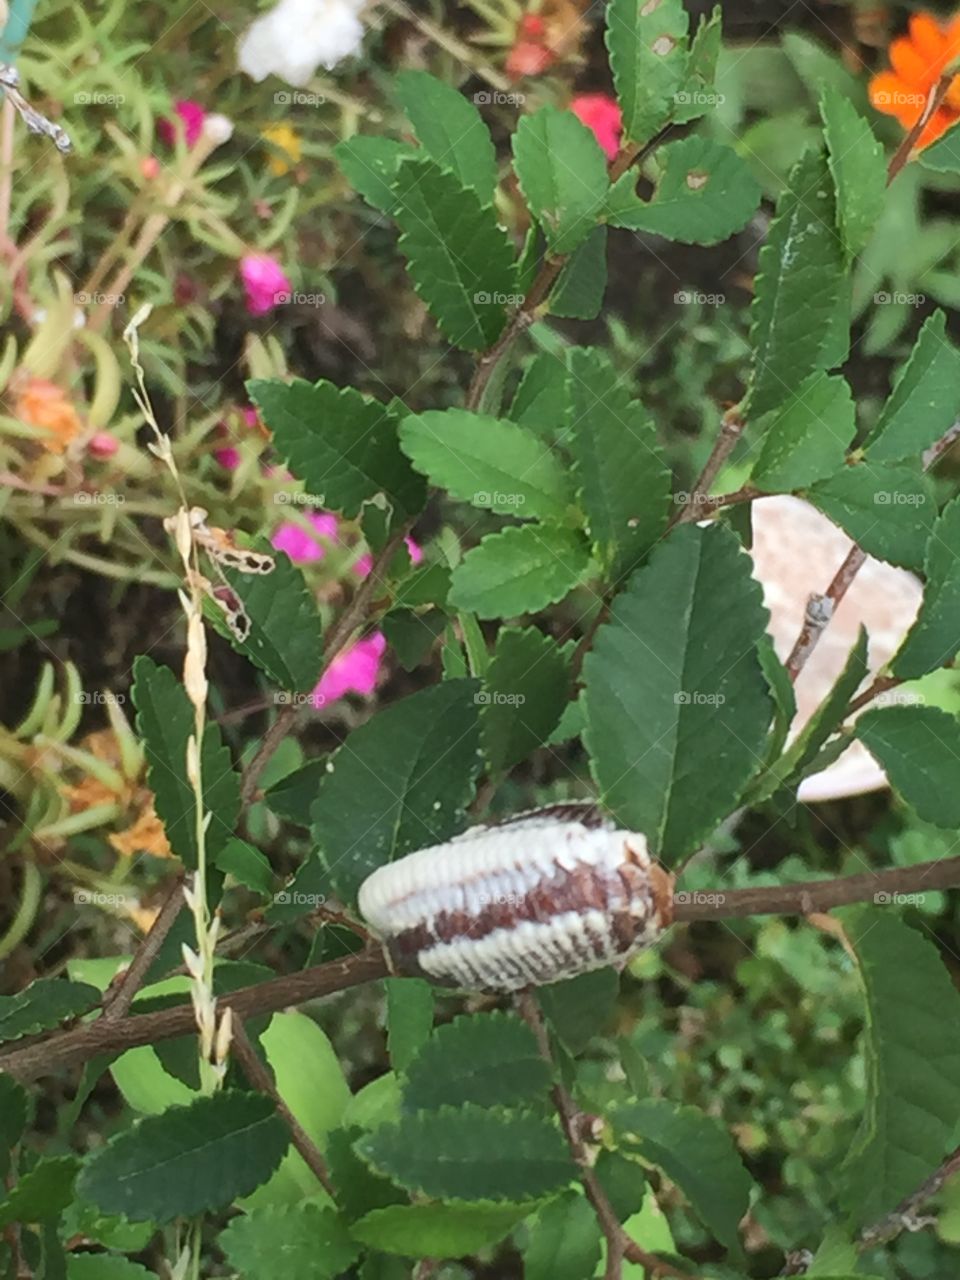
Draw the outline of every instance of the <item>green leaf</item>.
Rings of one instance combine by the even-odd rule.
[[[477,683],[467,680],[453,680],[429,687],[382,710],[352,732],[329,762],[313,807],[313,832],[332,884],[344,901],[353,902],[362,881],[377,867],[417,849],[444,842],[462,829],[480,765],[478,709],[474,699]]]
[[[835,201],[831,176],[824,155],[808,151],[793,169],[760,254],[751,313],[751,343],[754,350],[754,369],[748,404],[753,418],[779,406],[808,374],[836,363],[832,329],[846,291],[843,244],[835,228]]]
[[[10,1166],[10,1152],[19,1143],[27,1124],[29,1116],[28,1095],[21,1085],[10,1076],[0,1073],[0,1180],[6,1180]]]
[[[960,997],[935,947],[892,912],[862,906],[843,912],[844,929],[859,964],[866,1002],[867,1105],[861,1128],[842,1168],[843,1206],[854,1216],[854,1226],[879,1220],[922,1184],[955,1144],[956,1119],[960,1108]]]
[[[681,0],[610,0],[607,10],[606,43],[615,86],[622,113],[624,141],[646,143],[671,116],[676,105],[676,95],[685,83],[688,67],[687,35],[689,20]]]
[[[443,1106],[473,1103],[481,1106],[508,1105],[546,1100],[551,1083],[551,1068],[540,1054],[535,1037],[527,1025],[514,1016],[499,1011],[461,1016],[435,1029],[408,1069],[403,1108],[408,1111],[434,1111]]]
[[[528,524],[523,526],[512,526],[484,538],[477,547],[470,550],[453,573],[450,600],[457,608],[474,612],[481,618],[513,617],[527,613],[534,613],[564,598],[586,575],[590,567],[588,550],[580,533],[564,528]]]
[[[364,502],[384,492],[396,510],[412,516],[420,511],[425,499],[424,485],[401,452],[397,438],[398,416],[392,408],[349,388],[339,388],[324,379],[313,384],[297,378],[288,384],[279,380],[252,380],[246,387],[272,433],[275,450],[324,506],[355,518]]]
[[[270,1098],[230,1089],[138,1121],[89,1157],[78,1180],[78,1194],[106,1213],[121,1214],[134,1221],[156,1220],[161,1223],[224,1207],[266,1181],[280,1161],[289,1144],[289,1135]]]
[[[585,661],[587,728],[584,736],[604,803],[626,827],[644,833],[655,851],[674,860],[698,845],[735,806],[762,757],[772,713],[772,701],[757,651],[768,620],[759,585],[750,577],[750,563],[731,530],[684,525],[677,529],[614,601],[610,623],[601,628]]]
[[[932,671],[952,660],[960,646],[960,499],[955,498],[941,512],[931,532],[926,549],[923,599],[918,616],[893,662],[892,669],[895,675],[911,679]]]
[[[867,455],[871,461],[882,462],[917,457],[944,434],[960,414],[960,353],[947,338],[945,313],[938,310],[924,322],[910,356],[898,374],[892,391],[866,444]]]
[[[548,351],[538,352],[527,367],[510,407],[510,418],[519,424],[531,427],[540,434],[551,434],[562,429],[568,416],[569,400],[568,382],[569,372],[565,360]]]
[[[649,1099],[617,1107],[609,1118],[619,1141],[636,1151],[646,1160],[662,1169],[684,1194],[697,1214],[718,1240],[731,1250],[738,1247],[738,1223],[748,1208],[752,1182],[727,1131],[717,1119],[693,1108],[658,1099]]]
[[[547,740],[562,716],[569,691],[569,673],[567,656],[555,638],[531,627],[526,629],[502,628],[497,635],[495,651],[484,681],[484,691],[476,696],[481,699],[481,733],[484,750],[491,773],[499,773],[524,760]]]
[[[335,145],[334,154],[340,167],[350,183],[368,203],[381,212],[391,213],[397,201],[392,189],[401,161],[417,156],[417,150],[410,145],[380,136],[356,136]]]
[[[310,826],[310,810],[326,771],[326,759],[317,759],[309,761],[300,768],[284,777],[266,792],[266,802],[271,811],[281,818],[302,827]]]
[[[388,1049],[392,1067],[397,1073],[405,1072],[429,1039],[434,1019],[434,996],[432,987],[425,980],[414,978],[388,978],[385,983],[387,1003]]]
[[[670,240],[688,244],[712,245],[727,239],[747,225],[759,205],[762,192],[747,163],[731,148],[705,137],[694,135],[658,148],[656,155],[659,170],[655,193],[650,201],[636,201],[615,211],[609,219],[612,225],[661,235]]]
[[[698,28],[690,44],[690,50],[683,90],[675,95],[675,105],[672,118],[675,124],[682,124],[698,118],[721,103],[722,99],[713,91],[717,63],[722,45],[722,13],[720,5],[716,5],[709,18],[702,14]]]
[[[155,1273],[150,1272],[144,1267],[126,1258],[99,1253],[71,1254],[67,1260],[67,1280],[151,1280]]]
[[[398,1203],[405,1203],[408,1197],[388,1180],[373,1173],[354,1151],[354,1144],[363,1134],[364,1130],[359,1125],[335,1130],[328,1137],[324,1154],[335,1193],[336,1204],[351,1222],[361,1218],[372,1210]],[[392,1077],[380,1077],[381,1081]]]
[[[549,297],[548,308],[550,314],[557,317],[587,320],[595,319],[601,311],[607,284],[607,230],[605,226],[596,226],[573,253],[563,269]]]
[[[508,301],[514,297],[515,271],[513,248],[505,231],[497,223],[493,209],[483,207],[476,193],[461,187],[456,177],[426,159],[403,161],[393,188],[397,203],[393,213],[404,234],[399,243],[416,290],[429,309],[444,336],[455,345],[470,350],[481,350],[493,344],[505,325]]]
[[[903,706],[866,711],[856,722],[856,735],[877,759],[886,772],[892,786],[922,819],[942,828],[960,827],[960,720],[936,707]]]
[[[496,153],[488,130],[476,106],[460,92],[425,71],[407,70],[399,73],[395,80],[401,105],[411,122],[418,140],[426,153],[440,166],[455,173],[463,187],[474,189],[483,205],[492,204],[497,180]]]
[[[629,574],[664,532],[669,517],[671,498],[671,475],[663,456],[655,425],[640,401],[631,400],[628,389],[604,352],[576,347],[569,354],[571,375],[572,425],[569,442],[595,555],[614,580]]]
[[[416,468],[434,484],[446,489],[452,496],[502,515],[563,521],[574,498],[562,462],[533,431],[512,422],[456,408],[444,411],[430,411],[405,418],[400,429],[401,446]]]
[[[469,1104],[401,1117],[398,1123],[382,1127],[356,1143],[358,1153],[374,1168],[407,1189],[445,1200],[518,1200],[535,1198],[561,1189],[575,1176],[576,1170],[560,1130],[550,1119],[531,1113],[484,1108]]]
[[[524,1280],[581,1280],[596,1274],[601,1252],[601,1233],[596,1214],[583,1195],[577,1192],[569,1192],[542,1207],[530,1225],[529,1242],[524,1252]]]
[[[34,1223],[56,1219],[72,1200],[74,1183],[81,1162],[74,1156],[42,1157],[30,1171],[21,1176],[0,1205],[0,1230],[14,1223]]]
[[[360,1252],[358,1245],[351,1239],[347,1226],[333,1208],[308,1203],[264,1208],[233,1219],[217,1239],[231,1266],[244,1280],[275,1280],[279,1274],[290,1280],[333,1280],[348,1271]]]
[[[134,660],[132,698],[137,711],[136,724],[144,743],[147,762],[147,780],[155,798],[155,806],[174,854],[191,870],[197,867],[196,810],[194,793],[186,775],[187,744],[194,731],[194,708],[173,670],[159,665],[144,654]],[[206,830],[206,852],[213,858],[232,837],[240,809],[239,777],[232,767],[230,753],[215,722],[206,724],[200,761],[205,808],[212,816]]]
[[[836,192],[838,223],[849,260],[862,250],[883,210],[886,199],[887,176],[884,150],[867,122],[847,96],[834,87],[826,85],[819,102],[828,154],[828,161]]]
[[[922,166],[940,172],[955,173],[960,172],[960,138],[952,127],[943,136],[930,146],[925,148],[922,154]]]
[[[364,1245],[389,1253],[415,1258],[455,1258],[470,1255],[499,1242],[531,1212],[532,1204],[494,1204],[482,1203],[464,1205],[438,1204],[395,1205],[373,1210],[353,1225],[352,1234]]]
[[[275,878],[272,866],[267,858],[259,850],[242,839],[237,838],[229,841],[217,856],[216,863],[218,869],[226,874],[230,874],[241,884],[255,892],[267,897],[273,893]]]
[[[856,432],[855,407],[849,386],[842,376],[817,372],[810,375],[797,387],[792,399],[784,402],[757,424],[757,432],[762,434],[762,447],[751,476],[752,483],[766,492],[789,492],[829,478],[843,466],[846,452]]]
[[[412,671],[427,661],[447,624],[447,617],[440,609],[431,609],[421,613],[406,609],[395,609],[382,617],[380,626],[389,648],[405,671]]]
[[[583,1051],[594,1036],[600,1034],[613,1018],[619,987],[619,976],[613,968],[604,968],[580,975],[574,978],[542,987],[537,992],[537,999],[556,1036],[569,1053],[576,1055]]]
[[[587,239],[597,222],[610,184],[604,155],[592,131],[571,112],[547,105],[530,115],[522,116],[513,138],[514,165],[522,193],[530,210],[542,227],[553,254],[568,254]]]
[[[893,564],[908,568],[922,567],[927,542],[936,514],[936,504],[931,481],[914,466],[891,464],[874,464],[868,460],[855,466],[842,467],[831,479],[817,483],[806,495],[812,503],[853,538],[865,552]]]
[[[0,996],[0,1044],[56,1027],[62,1023],[79,1017],[98,1006],[102,997],[96,987],[83,983],[70,982],[62,979],[38,979],[20,992],[11,996]]]

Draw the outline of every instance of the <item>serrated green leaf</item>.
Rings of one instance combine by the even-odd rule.
[[[121,1214],[133,1221],[153,1220],[162,1223],[179,1216],[192,1216],[228,1205],[264,1182],[278,1165],[289,1144],[289,1135],[270,1098],[230,1089],[138,1121],[88,1158],[78,1181],[78,1194],[104,1212]]]
[[[42,1157],[31,1170],[21,1176],[0,1205],[0,1230],[14,1223],[28,1224],[56,1219],[72,1200],[74,1183],[81,1163],[75,1156]]]
[[[67,1280],[151,1280],[154,1274],[141,1265],[126,1258],[99,1253],[71,1254],[67,1260]]]
[[[943,311],[937,311],[924,322],[910,356],[899,372],[892,391],[865,446],[869,460],[879,462],[896,461],[911,457],[918,458],[926,448],[940,438],[960,415],[960,353],[946,335],[946,320]]]
[[[569,1192],[545,1205],[530,1224],[529,1242],[524,1252],[524,1280],[578,1280],[595,1275],[600,1258],[602,1236],[595,1211],[581,1193]]]
[[[480,618],[512,617],[538,611],[564,598],[586,575],[590,566],[589,554],[582,536],[574,530],[530,523],[522,526],[512,526],[486,537],[464,557],[452,576],[450,600],[456,607],[473,612]]]
[[[405,671],[413,671],[430,657],[437,641],[444,631],[448,621],[447,616],[441,609],[431,609],[420,613],[407,609],[394,609],[382,618],[380,626],[389,648]]]
[[[616,1107],[609,1119],[620,1141],[663,1170],[682,1191],[697,1214],[721,1243],[730,1249],[736,1249],[738,1224],[748,1207],[752,1182],[727,1131],[717,1119],[693,1108],[658,1099],[649,1099]]]
[[[928,541],[925,560],[925,580],[922,604],[916,620],[892,663],[892,671],[896,676],[911,679],[932,671],[952,660],[960,646],[960,499],[955,498],[941,512],[934,525]]]
[[[458,499],[502,515],[563,521],[574,498],[562,462],[533,431],[512,422],[460,409],[441,410],[405,417],[400,430],[401,446],[417,470]]]
[[[393,1071],[403,1073],[429,1040],[434,1018],[434,998],[432,986],[421,978],[388,978],[385,983],[387,1002],[388,1051]]]
[[[229,841],[217,855],[216,864],[219,870],[234,877],[239,883],[263,896],[272,895],[275,877],[270,861],[257,848],[238,838]]]
[[[328,763],[313,809],[313,829],[320,856],[340,897],[352,903],[363,879],[379,866],[419,848],[446,841],[462,829],[480,765],[478,707],[474,698],[478,685],[472,680],[450,680],[423,690],[383,709],[353,732]]]
[[[576,1055],[583,1051],[591,1039],[602,1031],[612,1019],[619,990],[619,975],[611,968],[604,968],[537,989],[537,999],[555,1034],[569,1053]]]
[[[533,1032],[516,1017],[499,1011],[486,1014],[463,1015],[435,1029],[408,1068],[403,1098],[406,1111],[433,1111],[444,1106],[474,1103],[480,1106],[510,1105],[547,1100],[551,1080],[550,1066],[541,1056]]]
[[[346,178],[368,203],[381,212],[390,213],[395,203],[392,187],[401,161],[417,155],[416,147],[380,136],[357,136],[336,144],[334,154]]]
[[[843,245],[836,228],[835,201],[832,178],[824,155],[808,151],[791,172],[760,255],[751,314],[751,343],[754,350],[754,367],[749,400],[750,415],[758,417],[789,399],[795,386],[815,370],[837,364],[834,325],[847,291]]]
[[[481,708],[481,734],[484,750],[490,770],[496,774],[524,760],[547,740],[562,715],[569,691],[569,668],[566,654],[555,638],[531,627],[526,629],[504,628],[499,631],[492,660],[485,676]]]
[[[570,110],[561,110],[548,105],[529,115],[522,116],[513,139],[514,164],[518,181],[527,205],[542,227],[550,248],[554,254],[568,254],[587,239],[597,222],[610,184],[606,161],[594,134]]]
[[[680,243],[710,245],[723,241],[746,226],[758,207],[762,192],[747,163],[731,148],[705,137],[694,135],[660,147],[655,156],[660,166],[655,193],[649,201],[634,200],[627,208],[623,203],[609,216],[610,225],[656,234]]]
[[[277,816],[302,827],[310,826],[310,811],[326,769],[326,760],[321,759],[309,761],[300,768],[283,778],[266,792],[266,804]]]
[[[484,205],[492,203],[497,179],[496,153],[488,130],[474,103],[457,90],[424,71],[406,70],[399,73],[395,80],[401,105],[411,122],[418,140],[426,153],[439,165],[457,175],[463,187],[474,189]]]
[[[595,555],[614,581],[629,574],[664,532],[669,516],[671,500],[671,475],[663,456],[655,425],[640,401],[633,400],[607,356],[598,350],[576,348],[570,351],[572,419],[569,442]]]
[[[542,351],[537,354],[527,367],[513,399],[510,410],[510,419],[547,436],[562,431],[568,415],[569,401],[568,383],[569,371],[565,360],[552,352]]]
[[[349,517],[357,516],[364,502],[384,492],[396,509],[410,515],[418,514],[425,500],[424,485],[401,452],[397,438],[398,416],[393,409],[348,387],[342,389],[323,379],[313,384],[297,378],[288,384],[279,380],[253,380],[247,384],[250,395],[272,433],[276,452],[285,460],[307,489],[328,507]]]
[[[346,1224],[332,1208],[307,1202],[302,1204],[263,1208],[233,1219],[217,1240],[233,1269],[245,1280],[275,1280],[279,1274],[290,1280],[333,1280],[346,1272],[359,1254],[359,1247],[351,1238]]]
[[[677,104],[676,96],[685,83],[689,62],[687,42],[689,17],[680,0],[611,0],[607,9],[606,43],[615,86],[622,114],[624,140],[646,143],[671,116]]]
[[[91,985],[59,979],[38,979],[20,992],[11,996],[0,996],[0,1044],[56,1027],[64,1022],[81,1016],[100,1004],[100,992]]]
[[[773,706],[757,650],[768,623],[759,585],[750,577],[750,562],[733,533],[721,527],[701,528],[688,525],[678,528],[614,601],[610,623],[601,628],[585,661],[587,728],[584,737],[604,803],[626,828],[644,833],[655,851],[673,861],[694,848],[735,805],[762,757]]]
[[[951,128],[938,140],[923,150],[921,160],[924,167],[940,172],[955,173],[960,172],[960,138],[955,130]]]
[[[529,1203],[511,1205],[477,1203],[464,1205],[432,1204],[394,1205],[374,1210],[352,1225],[352,1233],[357,1240],[371,1248],[412,1258],[454,1258],[470,1255],[499,1242],[521,1221],[530,1214],[533,1205]]]
[[[145,746],[148,783],[155,796],[155,806],[173,853],[190,869],[197,867],[196,810],[194,793],[186,775],[187,744],[194,731],[194,707],[172,669],[161,666],[144,654],[134,659],[134,680],[131,695],[137,711],[136,724]],[[239,776],[232,767],[230,753],[215,722],[206,724],[200,761],[206,812],[213,814],[206,831],[206,852],[214,858],[232,836],[240,808]]]
[[[577,1173],[561,1132],[552,1121],[538,1114],[469,1105],[404,1116],[398,1123],[382,1127],[356,1143],[358,1153],[373,1167],[407,1189],[445,1200],[526,1200],[549,1194],[564,1187]]]
[[[869,459],[855,466],[844,466],[832,477],[813,486],[806,495],[808,499],[861,546],[863,550],[879,559],[907,568],[920,568],[936,513],[935,497],[930,480],[915,466],[872,463]]]
[[[875,137],[868,122],[849,99],[835,87],[825,86],[819,104],[828,154],[828,160],[836,191],[838,224],[848,257],[852,259],[864,247],[884,207],[887,183],[886,163],[883,147]]]
[[[953,1145],[957,1114],[960,1110],[960,996],[935,948],[890,910],[862,906],[843,912],[844,931],[857,956],[866,1000],[867,1104],[860,1132],[844,1162],[842,1202],[857,1226],[880,1219],[924,1183]]]
[[[797,387],[794,396],[757,423],[757,432],[762,434],[762,447],[751,476],[752,483],[766,492],[789,492],[829,478],[843,466],[847,448],[851,443],[856,431],[855,406],[850,388],[842,376],[817,372],[812,374]]]
[[[392,1204],[405,1203],[408,1197],[387,1179],[373,1173],[354,1151],[354,1145],[364,1132],[358,1124],[352,1127],[338,1129],[329,1135],[324,1153],[335,1194],[334,1198],[337,1205],[352,1223],[373,1210]]]
[[[605,226],[597,226],[574,252],[564,267],[549,297],[548,308],[550,314],[557,317],[587,320],[595,319],[601,310],[607,285],[607,230]]]
[[[493,208],[484,207],[476,193],[461,186],[456,178],[427,159],[404,160],[392,188],[397,202],[393,214],[403,233],[399,245],[417,292],[424,301],[445,337],[453,344],[469,350],[481,350],[491,345],[502,331],[515,289],[514,251],[505,231],[497,223]]]
[[[722,13],[720,5],[716,5],[709,18],[702,14],[698,28],[691,42],[683,89],[675,95],[672,119],[675,124],[686,123],[702,116],[722,102],[722,98],[713,91],[717,64],[722,45]]]
[[[867,711],[857,721],[856,734],[885,770],[892,786],[922,819],[942,828],[960,827],[960,720],[939,708],[904,705]]]

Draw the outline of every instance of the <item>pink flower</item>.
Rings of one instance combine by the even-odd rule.
[[[366,695],[372,693],[375,687],[387,641],[381,632],[374,632],[370,636],[360,639],[335,658],[316,686],[311,696],[315,706],[328,705],[350,692]]]
[[[240,274],[246,293],[246,306],[249,313],[255,316],[264,315],[280,303],[288,300],[292,287],[291,282],[275,259],[265,254],[247,254],[240,261]]]
[[[187,147],[192,149],[201,134],[207,113],[197,101],[185,99],[177,99],[174,104],[175,113],[183,130]],[[175,142],[179,122],[161,118],[157,123],[157,132],[162,141],[172,146]]]
[[[240,450],[232,443],[213,451],[213,457],[224,469],[232,471],[239,465],[241,458]],[[234,412],[234,423],[238,419],[242,427],[249,429],[257,428],[258,421],[257,410],[252,406],[239,406]],[[226,422],[219,422],[215,429],[217,435],[231,439],[236,439],[236,434]]]
[[[373,557],[368,551],[353,564],[353,570],[361,579],[369,575],[373,562]],[[419,564],[423,558],[422,548],[408,535],[405,540],[410,557],[413,564]]]
[[[570,109],[592,132],[608,159],[612,161],[618,153],[622,124],[620,108],[616,102],[610,95],[603,93],[580,94],[571,101]]]
[[[101,431],[94,434],[88,442],[87,449],[90,455],[99,460],[107,460],[117,452],[120,442],[115,436],[108,432]]]
[[[284,551],[294,563],[310,563],[322,559],[326,553],[326,549],[319,539],[337,540],[338,518],[330,513],[310,513],[306,519],[315,531],[315,535],[297,523],[283,522],[274,533],[271,540],[273,546],[278,550]]]

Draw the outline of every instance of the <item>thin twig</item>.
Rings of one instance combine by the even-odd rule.
[[[930,1224],[930,1220],[922,1219],[918,1216],[921,1206],[939,1192],[948,1180],[960,1171],[960,1147],[949,1155],[935,1172],[926,1179],[916,1191],[902,1200],[896,1208],[879,1221],[863,1229],[859,1235],[858,1248],[867,1249],[888,1242],[904,1231],[914,1231]]]
[[[700,511],[718,474],[739,440],[746,424],[737,405],[725,411],[719,433],[709,456],[687,499],[674,514],[668,525],[668,530],[678,524],[701,518]]]
[[[941,106],[954,79],[954,74],[943,74],[927,100],[921,115],[903,139],[889,162],[887,173],[887,186],[893,181],[909,160],[914,147],[927,124],[937,109]]]
[[[182,878],[178,876],[168,893],[151,927],[140,943],[131,961],[116,986],[109,989],[103,1001],[103,1017],[105,1021],[116,1021],[126,1015],[151,966],[158,955],[184,904],[183,885]]]

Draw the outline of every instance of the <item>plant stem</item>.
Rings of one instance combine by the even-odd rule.
[[[103,1002],[103,1016],[106,1021],[114,1021],[126,1015],[151,965],[158,955],[184,904],[182,881],[179,875],[171,888],[152,926],[140,943],[130,963],[116,986],[108,990]]]

